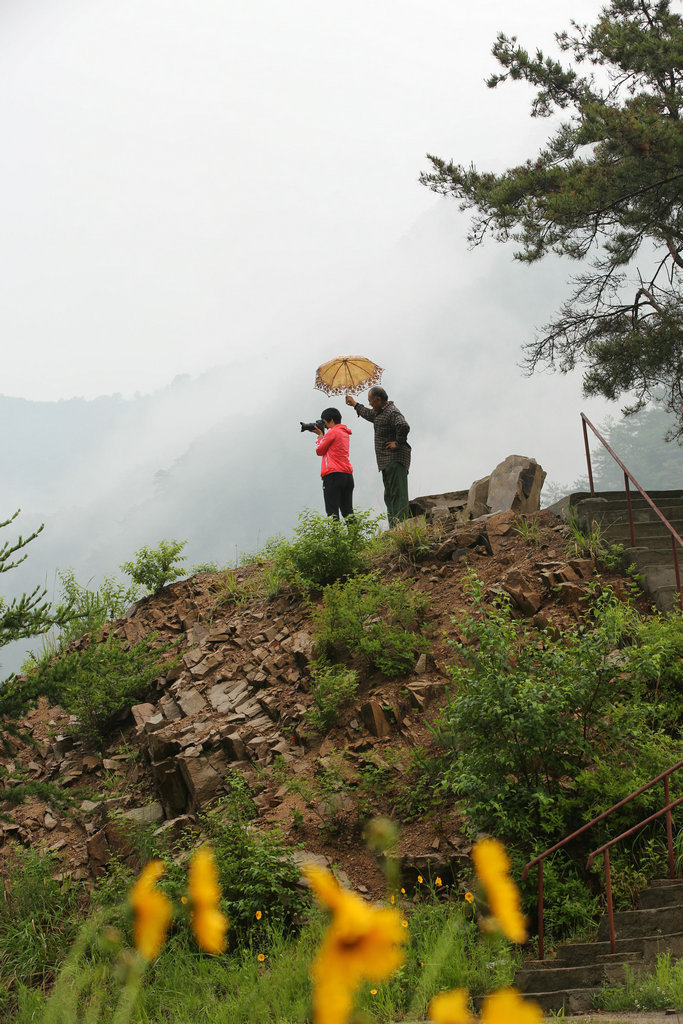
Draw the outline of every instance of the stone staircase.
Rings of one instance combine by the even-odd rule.
[[[601,535],[610,543],[624,545],[623,562],[625,567],[634,564],[642,577],[641,586],[652,598],[659,611],[669,611],[678,606],[678,599],[670,533],[645,500],[637,491],[631,491],[636,545],[632,547],[625,491],[597,492],[594,496],[584,493],[572,494],[564,509],[571,509],[585,533],[590,533],[595,523],[599,524]],[[652,500],[679,535],[683,538],[683,490],[649,492]],[[683,548],[678,547],[679,567],[683,581]]]
[[[604,985],[621,985],[625,978],[625,966],[634,973],[654,968],[657,954],[668,952],[674,957],[683,957],[683,880],[660,879],[651,881],[649,888],[640,893],[639,909],[614,914],[617,953],[611,954],[606,914],[600,921],[596,942],[563,944],[557,948],[555,958],[528,962],[516,973],[514,984],[520,991],[539,1004],[545,1013],[580,1014],[591,1010],[594,998]]]

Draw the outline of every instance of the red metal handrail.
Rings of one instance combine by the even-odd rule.
[[[592,820],[537,856],[525,865],[522,875],[522,882],[526,881],[530,868],[538,863],[538,919],[539,941],[539,959],[544,960],[543,877],[543,862],[546,857],[555,852],[580,835],[604,819],[659,782],[664,780],[664,797],[665,805],[661,813],[665,811],[670,802],[669,787],[669,776],[679,769],[683,767],[683,760],[681,760],[660,774]],[[675,873],[673,849],[673,834],[670,815],[667,820],[667,837],[669,872],[671,878],[675,877]]]
[[[671,812],[673,808],[683,803],[683,795],[658,811],[623,833],[601,846],[590,854],[586,864],[586,870],[590,868],[595,857],[602,853],[604,857],[609,934],[610,938],[610,948],[612,953],[616,953],[616,947],[613,904],[611,882],[611,873],[609,852],[610,848],[618,842],[627,838],[642,827],[665,814],[667,815],[667,830],[670,836],[672,832],[672,819]],[[673,856],[673,850],[670,846],[670,863]],[[670,870],[670,876],[675,877],[674,872]]]
[[[671,539],[675,574],[680,606],[683,610],[683,593],[678,555],[677,544],[683,546],[683,540],[617,455],[584,413],[581,413],[582,426],[587,463],[590,492],[591,496],[595,494],[587,430],[587,425],[623,471],[632,548],[636,545],[635,532],[629,480],[644,498],[668,530]]]

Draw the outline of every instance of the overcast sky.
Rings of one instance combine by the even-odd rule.
[[[549,127],[528,117],[530,92],[518,83],[488,91],[483,82],[494,66],[489,50],[498,30],[515,33],[530,47],[551,43],[553,31],[568,27],[567,7],[536,0],[466,5],[450,0],[349,0],[341,5],[299,0],[3,0],[0,10],[0,132],[3,142],[0,255],[1,394],[41,400],[120,393],[129,396],[161,388],[181,372],[194,375],[247,354],[263,387],[287,387],[277,353],[284,337],[310,370],[343,347],[333,313],[343,295],[351,303],[370,268],[379,265],[422,217],[447,203],[416,183],[428,152],[498,170],[533,153]],[[356,324],[346,348],[376,357],[364,312],[346,308],[347,322]],[[600,4],[574,0],[571,17],[592,22]],[[454,281],[468,276],[467,258],[459,248],[452,256]]]

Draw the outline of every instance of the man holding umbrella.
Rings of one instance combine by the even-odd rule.
[[[395,404],[389,400],[386,391],[381,387],[373,386],[368,393],[369,409],[356,401],[350,394],[346,394],[346,403],[354,408],[358,416],[374,424],[374,443],[378,469],[382,474],[384,485],[384,498],[390,527],[410,517],[407,479],[411,456],[411,447],[407,442],[407,436],[411,428]]]

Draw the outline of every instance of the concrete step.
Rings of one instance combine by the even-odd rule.
[[[592,1010],[595,997],[601,992],[601,986],[572,989],[563,989],[554,991],[527,993],[528,999],[539,1005],[545,1014],[559,1014],[563,1016],[569,1016],[587,1013]]]
[[[624,978],[623,964],[619,963],[609,967],[601,963],[594,963],[577,966],[557,966],[558,961],[550,961],[550,966],[540,969],[531,965],[526,965],[515,974],[514,984],[521,992],[529,993],[600,986],[605,982],[608,976],[615,979],[614,983],[618,983]]]
[[[650,909],[662,907],[679,907],[683,918],[683,881],[675,879],[663,879],[652,882],[648,888],[640,893],[639,909]]]
[[[576,492],[570,496],[570,506],[574,507],[583,502],[600,502],[604,505],[616,505],[620,503],[626,504],[626,497],[625,488],[618,491],[597,491],[592,497],[589,492]],[[683,499],[683,490],[679,489],[671,490],[655,490],[647,491],[648,495],[655,505],[660,506],[668,504],[674,504]],[[646,499],[637,490],[630,488],[632,506],[647,505]]]
[[[661,612],[668,613],[674,610],[681,608],[681,598],[676,586],[663,586],[652,592],[655,607]]]
[[[659,932],[666,934],[673,933],[683,927],[683,910],[678,906],[667,906],[669,907],[650,908],[614,913],[614,925],[615,935],[621,939],[635,938],[655,935]],[[598,929],[598,941],[609,939],[609,934],[607,917],[603,916]]]
[[[651,548],[638,545],[634,547],[625,547],[622,556],[623,565],[635,564],[638,571],[644,571],[650,568],[668,568],[673,565],[673,556],[670,542],[665,548]],[[683,550],[680,551],[679,564],[683,575]]]
[[[628,524],[629,520],[628,511],[626,504],[592,507],[590,511],[584,511],[583,502],[577,508],[577,513],[581,522],[589,524],[599,522],[603,530],[613,524]],[[637,529],[639,524],[661,523],[660,517],[647,505],[637,506],[632,508],[633,519]],[[671,504],[659,507],[660,512],[680,534],[679,526],[683,520],[683,502],[673,505]]]
[[[600,524],[603,539],[614,544],[623,544],[625,548],[623,562],[625,568],[635,562],[638,571],[642,574],[641,587],[651,598],[659,611],[668,612],[680,606],[680,598],[676,586],[671,534],[639,492],[631,492],[631,503],[634,522],[635,546],[632,542],[625,491],[617,492],[598,492],[593,497],[582,492],[568,496],[569,507],[584,530],[590,531],[596,522]],[[683,538],[683,490],[649,492],[650,499],[657,505],[679,535]],[[558,514],[567,515],[567,498],[558,504]],[[680,571],[683,575],[683,549],[678,546]]]
[[[659,522],[649,522],[634,524],[634,534],[637,547],[653,547],[672,550],[672,536],[663,523]],[[601,530],[601,538],[612,544],[621,543],[625,545],[631,545],[631,534],[628,521],[610,524],[606,529]],[[678,534],[683,540],[683,520],[678,520],[671,524]]]
[[[616,950],[618,954],[629,953],[638,953],[646,964],[654,963],[658,954],[668,951],[675,957],[683,957],[683,930],[666,934],[655,934],[630,938],[620,937],[616,931]],[[557,961],[573,966],[594,962],[598,956],[611,953],[609,940],[583,943],[572,943],[559,946],[557,950]]]
[[[590,1012],[595,998],[603,986],[624,984],[627,971],[637,974],[652,967],[660,953],[669,952],[674,959],[683,955],[683,879],[653,879],[641,894],[639,910],[615,913],[616,953],[611,953],[607,915],[600,922],[596,941],[565,944],[557,947],[555,959],[540,961],[528,961],[516,972],[514,984],[526,998],[533,999],[546,1014],[572,1015]]]

